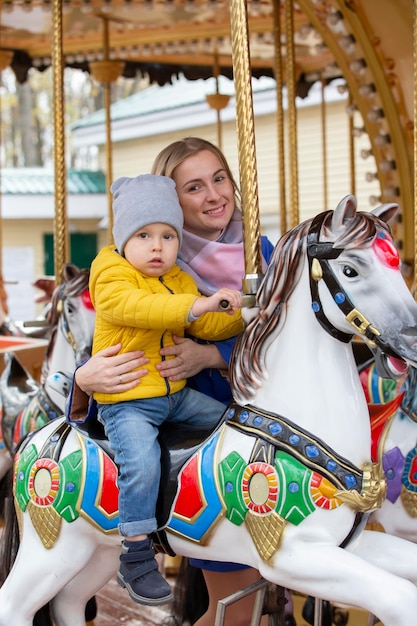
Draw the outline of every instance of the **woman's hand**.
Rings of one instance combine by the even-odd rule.
[[[86,394],[91,395],[95,392],[106,393],[115,393],[127,391],[133,388],[139,384],[142,377],[147,374],[148,370],[143,367],[150,361],[144,355],[144,351],[135,351],[122,354],[118,354],[121,348],[120,343],[100,351],[93,356],[83,365],[78,368],[75,373],[75,380],[77,384]]]
[[[173,338],[176,345],[163,348],[159,351],[162,356],[173,356],[174,358],[159,362],[156,366],[162,376],[167,378],[173,382],[184,378],[188,378],[197,374],[202,370],[208,368],[219,368],[223,369],[227,367],[217,348],[214,344],[200,344],[188,338],[179,337],[174,335]]]

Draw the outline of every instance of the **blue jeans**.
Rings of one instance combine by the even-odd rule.
[[[113,404],[98,404],[99,420],[103,423],[111,448],[115,454],[115,461],[119,468],[118,486],[119,490],[119,531],[121,535],[129,537],[153,532],[157,527],[155,512],[160,479],[160,447],[157,439],[160,425],[166,422],[189,425],[189,429],[212,428],[217,424],[225,409],[223,404],[201,393],[187,387],[174,394],[152,398],[127,401]]]

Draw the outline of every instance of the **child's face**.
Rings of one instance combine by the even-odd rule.
[[[124,249],[124,253],[125,257],[130,264],[145,275],[158,277],[164,274],[172,268],[176,262],[179,248],[179,239],[176,230],[171,226],[164,223],[153,223],[143,227],[134,234],[127,242]]]

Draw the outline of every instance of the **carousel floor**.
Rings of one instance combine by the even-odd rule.
[[[98,612],[96,619],[88,626],[115,626],[119,624],[126,626],[174,626],[169,614],[169,608],[163,607],[154,608],[137,605],[130,601],[125,590],[121,589],[115,580],[111,580],[97,596]],[[366,612],[351,608],[349,608],[347,626],[366,626],[368,617]],[[298,626],[309,626],[302,617],[301,612],[306,597],[293,593],[294,609],[294,615]],[[171,584],[175,583],[175,577],[167,577]],[[377,626],[383,626],[379,622]]]

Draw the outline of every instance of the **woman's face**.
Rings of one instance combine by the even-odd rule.
[[[232,217],[235,205],[233,185],[218,157],[209,150],[203,150],[197,154],[189,157],[176,167],[173,174],[173,178],[176,184],[176,188],[184,216],[184,229],[194,234],[209,240],[216,240],[229,223]]]

